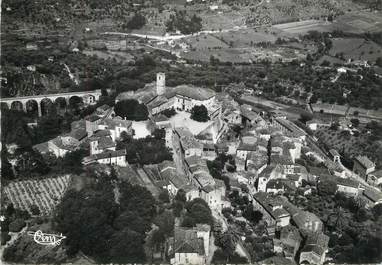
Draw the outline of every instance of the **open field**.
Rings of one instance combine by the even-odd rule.
[[[39,208],[41,215],[49,215],[57,204],[58,204],[64,193],[69,185],[72,176],[67,175],[59,177],[51,178],[47,178],[39,180],[32,180],[18,181],[12,182],[3,189],[8,199],[11,201],[15,208],[25,210],[32,214],[31,210],[31,206],[35,205]]]
[[[332,30],[331,23],[329,22],[324,21],[320,20],[303,20],[305,21],[301,21],[288,23],[273,25],[272,27],[277,30],[279,30],[283,33],[295,35],[299,35],[300,34],[302,35],[307,33],[310,31],[328,32]]]
[[[259,43],[262,42],[269,42],[273,43],[277,40],[276,36],[269,33],[253,30],[255,29],[243,29],[237,31],[218,33],[214,34],[214,37],[215,36],[223,41],[228,44],[232,44],[232,47],[237,48],[250,47],[252,43],[253,44]]]
[[[354,12],[350,12],[336,18],[332,26],[334,30],[340,30],[346,32],[355,33],[359,34],[369,32],[376,32],[381,31],[382,25],[382,11],[377,12],[361,11],[356,11]]]
[[[382,143],[379,141],[371,141],[368,134],[363,130],[365,129],[360,128],[360,133],[352,135],[347,131],[337,130],[332,130],[327,127],[326,128],[322,128],[315,132],[315,136],[323,143],[329,148],[333,148],[340,152],[344,154],[346,158],[350,159],[358,155],[365,155],[374,161],[376,161],[380,167],[381,163],[378,157],[382,149]]]
[[[320,112],[322,109],[324,113],[328,114],[341,115],[339,116],[353,115],[355,111],[358,111],[358,115],[360,118],[375,119],[382,119],[382,109],[374,110],[366,110],[368,109],[350,107],[346,105],[341,105],[325,103],[318,103],[316,104],[311,104],[312,110],[315,112]]]
[[[179,55],[186,59],[205,62],[209,62],[211,55],[218,59],[222,62],[241,63],[250,63],[263,60],[267,60],[275,62],[282,61],[291,61],[295,59],[306,59],[306,51],[301,50],[297,50],[293,48],[287,47],[273,47],[269,48],[253,47],[248,48],[230,48],[214,50],[196,51],[183,52]]]
[[[134,62],[134,56],[126,52],[109,51],[89,50],[85,50],[81,52],[89,56],[96,56],[99,58],[106,60],[111,59],[115,59],[117,62],[124,63]]]
[[[333,45],[329,52],[330,55],[334,56],[337,54],[342,54],[345,60],[358,60],[375,62],[378,57],[382,57],[382,47],[372,41],[359,38],[335,38],[331,40]]]
[[[199,50],[214,49],[227,48],[229,47],[226,42],[224,42],[220,40],[216,37],[212,35],[208,34],[205,35],[197,36],[187,38],[185,41],[186,44],[189,45],[190,50],[195,50],[193,49]]]

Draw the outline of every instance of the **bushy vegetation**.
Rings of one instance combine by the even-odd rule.
[[[123,100],[116,103],[114,110],[116,115],[126,119],[129,120],[140,121],[147,120],[148,118],[148,112],[147,108],[143,103],[139,103],[137,100],[133,99],[129,99],[127,100]]]
[[[185,205],[186,212],[183,218],[182,226],[189,227],[193,227],[197,225],[195,224],[207,224],[211,226],[213,225],[213,217],[210,209],[207,203],[207,202],[200,198],[196,198],[191,201],[187,202]]]
[[[203,105],[195,105],[191,110],[191,114],[190,118],[196,121],[203,122],[205,122],[209,120],[209,117],[207,108]]]
[[[161,135],[157,134],[162,138],[147,136],[149,137],[138,139],[134,139],[130,137],[126,137],[126,138],[117,143],[117,149],[126,149],[127,154],[126,158],[129,163],[147,164],[156,164],[161,162],[165,160],[172,160],[172,154],[169,149],[165,146],[165,142],[163,134]]]
[[[325,233],[330,237],[329,245],[330,249],[328,255],[334,258],[333,262],[338,263],[344,263],[348,262],[357,263],[372,263],[377,262],[382,259],[381,252],[382,240],[380,230],[382,220],[378,210],[374,211],[365,208],[360,200],[345,195],[340,193],[333,195],[333,191],[330,186],[330,182],[326,182],[325,187],[321,187],[318,193],[314,192],[310,195],[305,196],[293,196],[289,198],[291,202],[300,208],[310,211],[317,215],[323,222],[326,227]]]
[[[146,19],[145,16],[139,13],[135,13],[133,17],[125,24],[124,23],[123,28],[132,29],[139,29],[143,27],[146,23]]]
[[[183,34],[192,34],[197,32],[201,30],[202,28],[202,19],[194,14],[192,17],[189,17],[185,11],[180,11],[173,14],[171,15],[169,21],[166,22],[167,31],[173,32],[177,30],[178,30]]]
[[[67,236],[65,243],[67,247],[68,254],[74,255],[79,251],[94,258],[100,262],[117,262],[128,263],[145,262],[146,258],[143,246],[145,237],[145,233],[151,229],[151,224],[156,214],[156,203],[150,192],[144,188],[139,186],[134,186],[125,182],[118,184],[119,193],[120,193],[118,205],[114,196],[113,187],[108,176],[104,176],[99,179],[97,183],[80,191],[71,190],[67,193],[58,207],[54,219],[56,229]]]

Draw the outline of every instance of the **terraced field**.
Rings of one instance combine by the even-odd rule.
[[[47,178],[39,180],[34,180],[16,181],[11,183],[3,189],[8,199],[11,201],[15,208],[28,211],[32,215],[31,206],[35,205],[39,208],[41,215],[49,215],[60,200],[64,194],[71,180],[71,176],[67,175],[59,177],[51,178]]]

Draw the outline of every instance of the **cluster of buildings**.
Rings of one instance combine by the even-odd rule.
[[[99,163],[104,164],[122,166],[126,166],[126,150],[116,150],[116,143],[124,133],[127,135],[132,135],[132,121],[124,120],[114,114],[113,108],[107,105],[102,105],[91,115],[82,120],[72,122],[71,127],[71,132],[57,137],[44,143],[39,144],[34,146],[34,148],[43,154],[51,153],[57,157],[63,157],[68,153],[76,150],[82,147],[86,149],[89,147],[89,156],[85,157],[83,161],[83,164]]]
[[[166,87],[165,73],[158,73],[156,81],[134,92],[122,93],[116,98],[116,102],[134,98],[148,107],[150,121],[157,127],[164,129],[166,146],[174,152],[174,161],[164,161],[160,164],[143,166],[142,170],[153,181],[155,186],[168,191],[173,198],[181,188],[185,192],[187,201],[198,197],[207,202],[212,211],[219,214],[224,207],[230,207],[230,203],[226,198],[226,186],[223,181],[212,177],[207,164],[221,154],[230,155],[234,162],[234,172],[228,173],[231,189],[241,189],[242,185],[248,188],[248,197],[254,209],[262,213],[268,235],[273,237],[273,251],[292,261],[299,260],[300,263],[323,264],[325,260],[329,239],[323,232],[323,223],[315,214],[300,209],[292,204],[282,194],[288,192],[293,194],[298,189],[303,189],[305,195],[310,194],[314,186],[321,181],[328,179],[336,183],[336,190],[348,196],[361,198],[368,208],[382,202],[381,193],[364,185],[358,181],[347,177],[346,170],[341,163],[341,158],[337,150],[330,150],[328,158],[317,148],[311,148],[314,143],[307,133],[284,116],[276,113],[267,118],[262,110],[246,104],[240,105],[227,94],[223,93],[218,95],[209,89],[185,85],[174,87]],[[51,140],[46,143],[35,146],[40,152],[51,152],[58,157],[63,157],[66,153],[77,149],[83,144],[89,144],[89,156],[84,158],[83,164],[97,163],[127,167],[126,150],[116,150],[116,141],[122,137],[134,134],[132,122],[115,116],[113,109],[106,105],[100,107],[91,115],[80,121],[73,123],[71,132]],[[175,226],[174,237],[169,240],[168,253],[172,264],[205,264],[210,253],[210,238],[211,228],[207,225],[199,225],[192,228]],[[377,186],[382,183],[382,170],[376,170],[375,164],[366,157],[360,156],[355,158],[353,171],[371,185]],[[209,121],[203,123],[192,121],[189,117],[190,110],[197,105],[204,105],[208,111]],[[320,166],[316,167],[300,162],[305,159],[317,160]],[[312,120],[307,126],[312,130],[316,130],[318,126],[327,126]],[[163,115],[168,110],[172,110],[173,116]]]

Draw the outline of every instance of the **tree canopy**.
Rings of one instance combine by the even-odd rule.
[[[68,237],[65,241],[69,255],[74,255],[80,250],[85,254],[95,258],[99,262],[141,263],[146,261],[145,253],[143,247],[145,235],[151,228],[151,224],[156,214],[156,203],[150,192],[143,187],[139,186],[135,186],[125,182],[120,183],[116,186],[119,191],[119,198],[118,202],[116,201],[112,183],[109,177],[103,176],[98,178],[96,182],[86,187],[79,191],[75,190],[69,190],[66,194],[57,208],[54,217],[54,227]]]
[[[207,108],[203,105],[195,105],[191,110],[191,119],[201,122],[205,122],[209,120],[209,117]]]
[[[148,112],[147,108],[144,104],[140,104],[137,100],[133,99],[127,99],[129,100],[125,100],[119,101],[115,106],[115,110],[114,108],[116,115],[117,115],[128,120],[140,121],[147,120],[148,118]]]

